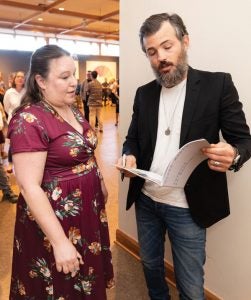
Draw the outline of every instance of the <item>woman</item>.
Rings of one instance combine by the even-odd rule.
[[[21,192],[18,202],[15,230],[12,277],[10,299],[51,299],[64,300],[92,299],[101,300],[106,299],[106,288],[110,288],[114,285],[105,204],[108,196],[104,181],[94,156],[94,150],[97,144],[97,138],[94,132],[82,115],[74,106],[76,85],[74,61],[68,52],[54,45],[48,45],[39,49],[32,55],[30,69],[27,81],[27,90],[22,101],[22,105],[15,113],[9,125],[9,134],[16,176]]]
[[[8,89],[5,93],[3,101],[5,112],[6,112],[8,116],[7,123],[9,124],[13,111],[20,105],[22,96],[24,95],[25,90],[24,86],[25,82],[25,76],[24,72],[20,71],[14,73],[12,84],[12,87]],[[9,152],[9,158],[8,156],[9,165],[7,169],[7,173],[12,173],[12,159],[11,152]]]
[[[8,116],[8,124],[12,116],[13,111],[20,105],[22,96],[24,95],[25,89],[24,87],[25,83],[25,76],[24,72],[20,71],[16,72],[13,78],[12,87],[8,89],[5,93],[3,102],[4,104],[4,108]]]

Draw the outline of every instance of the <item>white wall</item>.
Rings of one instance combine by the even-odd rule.
[[[130,120],[134,95],[137,87],[153,79],[153,75],[148,62],[140,48],[138,36],[139,27],[145,19],[152,14],[163,12],[175,12],[181,15],[188,29],[191,44],[189,54],[190,65],[194,68],[215,71],[223,71],[231,73],[243,104],[249,126],[251,125],[251,78],[250,74],[251,66],[251,0],[245,0],[239,1],[219,0],[202,1],[196,0],[164,0],[120,0],[121,10],[121,29],[120,83],[121,103],[120,111],[121,119],[120,138],[123,143]],[[205,268],[206,274],[205,286],[225,300],[244,300],[251,299],[251,286],[250,282],[251,274],[251,190],[250,171],[251,163],[249,162],[237,173],[228,173],[231,208],[231,216],[208,229],[207,242],[207,260]],[[120,201],[119,216],[119,228],[137,240],[134,209],[125,213],[125,201],[128,183],[126,180],[120,187],[119,197]],[[167,246],[167,258],[170,258],[169,244]]]

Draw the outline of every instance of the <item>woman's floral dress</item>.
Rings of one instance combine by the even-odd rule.
[[[56,270],[53,250],[50,243],[37,224],[30,212],[28,207],[21,194],[17,206],[17,212],[14,239],[14,248],[10,299],[16,300],[20,299],[35,300],[67,300],[90,299],[101,300],[106,299],[106,289],[114,286],[107,219],[100,181],[100,173],[93,153],[97,143],[97,138],[94,132],[78,110],[72,108],[76,118],[83,127],[83,134],[81,134],[65,121],[45,102],[40,102],[25,107],[16,112],[11,121],[8,135],[11,141],[12,153],[43,151],[47,151],[47,157],[42,184],[43,189],[47,196],[66,234],[83,258],[84,264],[80,266],[80,272],[65,274]]]

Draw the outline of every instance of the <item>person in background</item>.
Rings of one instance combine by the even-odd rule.
[[[1,102],[0,105],[0,154],[1,158],[0,165],[0,190],[2,190],[2,201],[7,201],[11,203],[16,203],[18,198],[16,194],[13,192],[3,167],[3,160],[7,158],[8,154],[4,151],[5,140],[5,136],[3,130],[7,123],[6,116]]]
[[[3,99],[5,92],[6,88],[3,78],[2,72],[0,70],[0,103],[3,104]]]
[[[21,105],[15,112],[9,124],[8,135],[10,141],[17,182],[21,191],[18,202],[15,229],[12,271],[10,293],[10,299],[70,299],[79,300],[86,299],[95,300],[106,299],[106,288],[114,287],[114,279],[105,206],[108,196],[107,190],[101,172],[98,167],[94,153],[97,143],[97,136],[80,111],[74,106],[76,85],[74,60],[67,51],[55,45],[47,45],[36,50],[31,57],[30,68],[27,79],[26,90]]]
[[[0,156],[2,160],[8,158],[8,154],[5,151],[5,130],[7,125],[7,121],[6,116],[2,103],[0,103]]]
[[[88,71],[86,75],[87,76],[85,80],[83,82],[81,86],[80,93],[83,103],[85,118],[89,123],[89,111],[88,100],[89,94],[88,96],[87,91],[88,83],[92,81],[91,75],[91,71]]]
[[[5,139],[4,133],[3,130],[5,126],[7,123],[6,115],[3,106],[3,100],[6,88],[5,85],[2,74],[1,70],[0,73],[0,152],[2,160],[7,158],[8,156],[6,152],[4,151]]]
[[[0,162],[0,189],[2,192],[2,197],[1,201],[6,201],[14,204],[17,203],[18,197],[13,191],[11,187],[7,177],[6,174],[5,170],[4,170],[2,162]]]
[[[116,117],[115,126],[118,126],[119,116],[119,80],[117,80],[117,86],[116,91],[117,89],[116,102]]]
[[[115,79],[113,78],[112,78],[109,83],[110,94],[109,96],[112,102],[112,104],[116,105],[117,99],[117,83]]]
[[[75,105],[79,110],[83,110],[83,103],[82,99],[80,95],[81,87],[81,83],[80,85],[79,80],[78,78],[77,85],[75,92]]]
[[[8,117],[7,122],[9,124],[11,117],[12,119],[12,114],[15,109],[20,105],[22,96],[24,95],[25,89],[24,84],[25,86],[25,76],[24,72],[20,71],[19,71],[14,74],[13,78],[12,87],[7,90],[4,96],[4,100],[3,101],[5,112],[6,112]],[[12,173],[12,159],[11,152],[9,149],[9,155],[8,159],[9,165],[7,169],[7,173]]]
[[[8,89],[11,88],[12,88],[14,78],[16,74],[16,72],[13,72],[9,74],[8,79]]]
[[[96,118],[98,122],[99,132],[103,132],[102,108],[103,107],[102,102],[102,86],[100,82],[97,79],[98,74],[96,70],[91,72],[92,81],[88,83],[87,92],[87,94],[89,94],[88,100],[88,104],[90,112],[90,120],[89,120],[92,127],[95,128]]]
[[[153,15],[146,19],[140,29],[140,40],[143,51],[148,59],[157,79],[138,88],[135,96],[132,120],[123,146],[123,150],[125,166],[151,171],[162,175],[169,162],[175,155],[180,147],[193,140],[204,138],[209,141],[210,147],[201,149],[207,158],[193,171],[184,188],[161,187],[156,184],[137,177],[131,177],[127,200],[127,210],[135,202],[135,207],[141,258],[149,295],[152,300],[165,300],[170,299],[169,291],[165,279],[164,254],[165,234],[168,233],[172,251],[176,285],[181,299],[204,300],[204,265],[206,257],[205,249],[206,241],[206,229],[230,214],[226,174],[229,170],[238,171],[241,167],[251,156],[251,136],[237,91],[232,81],[230,74],[219,72],[214,73],[194,69],[188,65],[187,52],[189,45],[189,36],[185,25],[180,17],[176,14],[161,13]],[[122,157],[118,160],[118,165],[122,166]],[[220,131],[225,141],[220,141]],[[129,172],[124,174],[129,177]]]
[[[102,98],[104,102],[104,106],[106,106],[107,99],[109,95],[108,89],[109,91],[109,83],[107,82],[107,78],[104,78],[104,82],[102,84]]]

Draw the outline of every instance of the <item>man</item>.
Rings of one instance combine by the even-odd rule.
[[[106,102],[108,97],[109,83],[107,82],[107,78],[104,78],[104,82],[102,84],[102,98],[104,102],[104,106],[106,106]]]
[[[88,103],[90,114],[89,118],[90,124],[94,129],[95,126],[96,120],[97,118],[99,128],[99,132],[103,132],[103,124],[101,110],[102,112],[102,87],[101,83],[97,80],[97,75],[99,74],[95,71],[92,71],[91,74],[92,81],[88,83],[87,90],[87,94],[89,95],[88,99]]]
[[[80,94],[82,99],[83,103],[85,118],[89,123],[89,113],[88,100],[89,94],[88,96],[87,91],[88,83],[91,82],[91,71],[88,71],[86,76],[87,76],[85,80],[83,82],[81,86]]]
[[[177,288],[181,299],[201,300],[205,299],[203,286],[204,282],[204,275],[206,228],[210,226],[229,215],[229,203],[226,177],[226,173],[230,168],[237,172],[246,160],[250,159],[251,152],[251,137],[237,92],[229,74],[223,73],[212,73],[193,69],[187,65],[187,50],[189,46],[189,38],[187,30],[181,18],[175,14],[171,15],[165,13],[152,16],[145,20],[140,30],[140,40],[142,48],[146,55],[157,79],[137,89],[134,103],[132,120],[123,147],[123,152],[126,156],[125,166],[153,171],[162,175],[168,163],[181,146],[192,140],[206,138],[211,146],[202,150],[208,159],[201,163],[190,176],[184,188],[161,187],[155,184],[137,177],[131,177],[127,201],[127,210],[135,201],[136,216],[141,257],[149,295],[152,300],[163,300],[170,299],[168,288],[165,281],[164,264],[164,249],[165,233],[167,232],[171,243]],[[220,142],[219,134],[220,130],[226,142]],[[122,165],[122,157],[117,164]],[[124,176],[131,176],[127,172]]]

